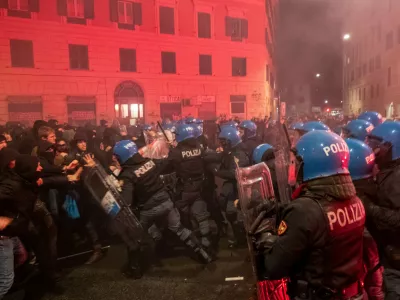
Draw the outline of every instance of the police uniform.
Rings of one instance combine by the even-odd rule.
[[[207,253],[201,248],[190,230],[182,226],[179,213],[171,200],[169,195],[166,191],[160,178],[160,168],[158,168],[153,160],[144,158],[138,153],[136,148],[123,162],[119,159],[122,164],[122,171],[119,176],[122,184],[122,188],[121,195],[128,204],[139,209],[140,219],[143,228],[146,232],[153,224],[159,221],[166,221],[168,229],[177,235],[179,239],[187,245],[198,257],[201,261],[206,263],[212,261]],[[135,249],[130,249],[131,253],[129,260],[130,268],[135,274],[140,273],[136,277],[141,277],[140,262],[140,248]],[[132,147],[133,142],[129,141],[120,141],[114,149],[114,154],[118,156],[121,147],[125,152],[125,148]]]
[[[202,198],[202,194],[205,169],[203,158],[204,150],[196,140],[195,138],[190,138],[178,143],[177,147],[171,150],[168,158],[171,166],[176,170],[177,177],[178,179],[177,188],[179,195],[175,203],[178,208],[182,213],[186,220],[186,222],[190,224],[190,216],[193,216],[199,227],[202,245],[207,248],[211,246],[210,239],[210,224],[209,219],[210,215],[207,210],[207,206],[205,202]]]
[[[298,299],[362,299],[363,293],[361,280],[363,275],[363,238],[365,218],[365,211],[362,201],[358,198],[348,170],[349,152],[347,145],[340,137],[333,133],[324,131],[313,131],[304,135],[296,144],[299,176],[298,180],[301,185],[295,193],[295,199],[283,209],[276,239],[266,247],[264,259],[264,277],[271,280],[290,277],[290,285],[288,291],[291,297]]]

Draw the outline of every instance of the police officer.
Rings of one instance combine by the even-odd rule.
[[[363,142],[359,140],[351,138],[345,140],[349,148],[350,156],[349,171],[356,189],[357,195],[364,203],[369,203],[377,199],[377,189],[373,177],[375,161],[375,157],[371,148]],[[372,229],[372,234],[378,238],[374,224],[374,211],[368,211],[369,205],[365,206],[366,212],[366,225],[369,230],[365,229],[364,234],[364,261],[366,272],[364,280],[364,287],[368,295],[369,299],[384,300],[383,285],[383,268],[380,263],[378,248],[374,239],[370,232]]]
[[[377,112],[371,111],[367,111],[359,115],[358,119],[363,120],[365,120],[373,124],[374,128],[375,127],[383,123],[383,119],[381,114]]]
[[[137,146],[134,142],[127,140],[123,140],[116,144],[113,151],[122,168],[122,171],[119,176],[122,186],[122,190],[121,195],[128,204],[140,211],[140,221],[145,232],[157,221],[166,221],[169,230],[170,230],[195,253],[199,260],[203,263],[210,263],[211,259],[207,252],[201,247],[190,230],[182,226],[179,213],[175,207],[160,178],[159,170],[154,162],[150,159],[143,158],[138,152]],[[141,252],[140,245],[129,248],[129,265],[125,272],[127,276],[135,278],[140,278],[143,273],[141,262],[142,257]]]
[[[238,127],[239,127],[239,131],[241,135],[243,142],[247,149],[247,152],[250,158],[253,156],[253,152],[256,147],[261,144],[258,140],[257,137],[257,125],[253,122],[249,120],[245,120],[240,123]]]
[[[205,171],[203,158],[204,150],[196,140],[195,131],[194,126],[187,124],[182,124],[177,126],[175,133],[177,143],[177,147],[171,149],[168,159],[171,167],[175,168],[178,181],[177,186],[177,190],[179,194],[178,198],[175,203],[185,219],[185,224],[189,225],[191,217],[197,222],[201,236],[201,242],[203,246],[208,249],[211,247],[210,232],[210,215],[207,210],[207,206],[205,202],[202,198],[202,194],[204,175]]]
[[[343,137],[346,138],[353,138],[361,141],[365,141],[366,138],[369,133],[374,129],[374,125],[371,123],[365,120],[359,119],[355,120],[352,120],[342,128]]]
[[[399,182],[400,174],[400,123],[396,122],[386,122],[375,127],[367,138],[367,143],[374,151],[379,172],[376,176],[376,182],[378,187],[376,200],[365,203],[367,213],[372,216],[375,230],[371,232],[376,239],[377,243],[381,250],[381,261],[385,269],[384,274],[386,293],[386,299],[400,299],[400,259],[398,253],[400,253],[400,242],[399,238],[400,230],[400,186]]]
[[[230,241],[230,246],[243,246],[246,242],[246,237],[245,237],[243,224],[238,219],[238,214],[234,202],[238,197],[237,184],[235,175],[235,171],[238,165],[240,167],[245,167],[250,165],[250,162],[244,146],[240,137],[240,134],[237,129],[231,126],[223,126],[219,135],[219,140],[223,150],[221,160],[221,167],[215,172],[215,176],[219,177],[224,180],[219,197],[221,207],[225,210],[227,219],[231,224],[234,236],[234,239]]]
[[[363,270],[363,236],[365,217],[364,208],[360,199],[358,198],[348,170],[349,150],[344,140],[334,133],[319,130],[305,134],[300,138],[295,147],[296,157],[298,164],[298,181],[300,185],[294,195],[294,200],[283,208],[281,221],[276,236],[266,241],[265,246],[264,258],[265,278],[272,280],[290,277],[289,295],[295,299],[363,299],[361,278]]]

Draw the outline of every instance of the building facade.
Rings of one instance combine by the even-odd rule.
[[[379,1],[369,0],[347,2],[344,32],[349,34],[350,38],[344,41],[344,56],[343,60],[344,66],[344,98],[343,109],[345,115],[356,115],[363,111],[372,110],[380,112],[384,117],[391,118],[400,115],[400,23],[399,19],[400,11],[400,1],[394,0],[383,0]]]
[[[269,115],[273,108],[275,68],[273,61],[273,51],[277,0],[52,0],[0,0],[0,124],[9,121],[28,121],[53,118],[63,122],[79,123],[117,118],[132,122],[143,117],[147,123],[166,117],[173,118],[190,115],[206,119],[212,119],[221,114],[246,118]]]

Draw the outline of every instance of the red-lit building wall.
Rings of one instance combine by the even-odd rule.
[[[138,104],[147,123],[156,120],[179,108],[182,116],[191,115],[211,119],[220,114],[237,115],[242,118],[270,115],[274,94],[269,80],[275,71],[271,56],[267,49],[265,33],[268,26],[264,0],[133,0],[141,6],[141,25],[134,25],[134,30],[120,29],[117,22],[111,21],[110,0],[91,0],[94,7],[91,18],[86,18],[86,24],[71,24],[66,16],[60,16],[59,0],[29,0],[36,3],[36,8],[25,17],[17,16],[7,8],[7,0],[1,0],[4,6],[0,10],[0,122],[18,119],[55,118],[61,121],[77,121],[87,119],[114,119],[116,114],[115,108],[121,113],[122,105],[116,107],[115,103],[128,103],[129,118],[141,117],[137,105],[134,113],[130,104]],[[12,65],[11,40],[33,41],[33,67],[17,67]],[[88,46],[88,70],[72,70],[70,66],[69,44],[84,45]],[[248,35],[240,41],[234,41],[227,34],[227,17],[247,19]],[[160,5],[174,8],[175,34],[160,34]],[[120,70],[120,48],[136,49],[136,72],[125,72]],[[210,13],[211,19],[211,38],[198,38],[198,12]],[[162,74],[161,55],[163,51],[176,53],[176,74]],[[199,54],[212,55],[212,75],[199,75]],[[246,76],[232,76],[232,57],[246,58]],[[239,101],[240,105],[232,105],[231,101]]]

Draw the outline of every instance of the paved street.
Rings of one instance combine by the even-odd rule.
[[[112,300],[179,300],[183,299],[198,300],[219,300],[248,299],[252,293],[252,274],[250,265],[246,260],[246,250],[220,250],[219,258],[213,267],[206,269],[190,259],[182,256],[171,258],[163,259],[163,266],[151,269],[143,279],[137,281],[124,278],[120,272],[120,268],[123,264],[125,259],[125,249],[121,246],[112,246],[109,250],[106,258],[92,266],[81,265],[65,270],[66,275],[61,282],[66,291],[62,296],[47,295],[41,299],[48,300],[101,300],[105,299]],[[244,276],[244,281],[226,282],[225,277]],[[10,297],[15,300],[20,297]]]

